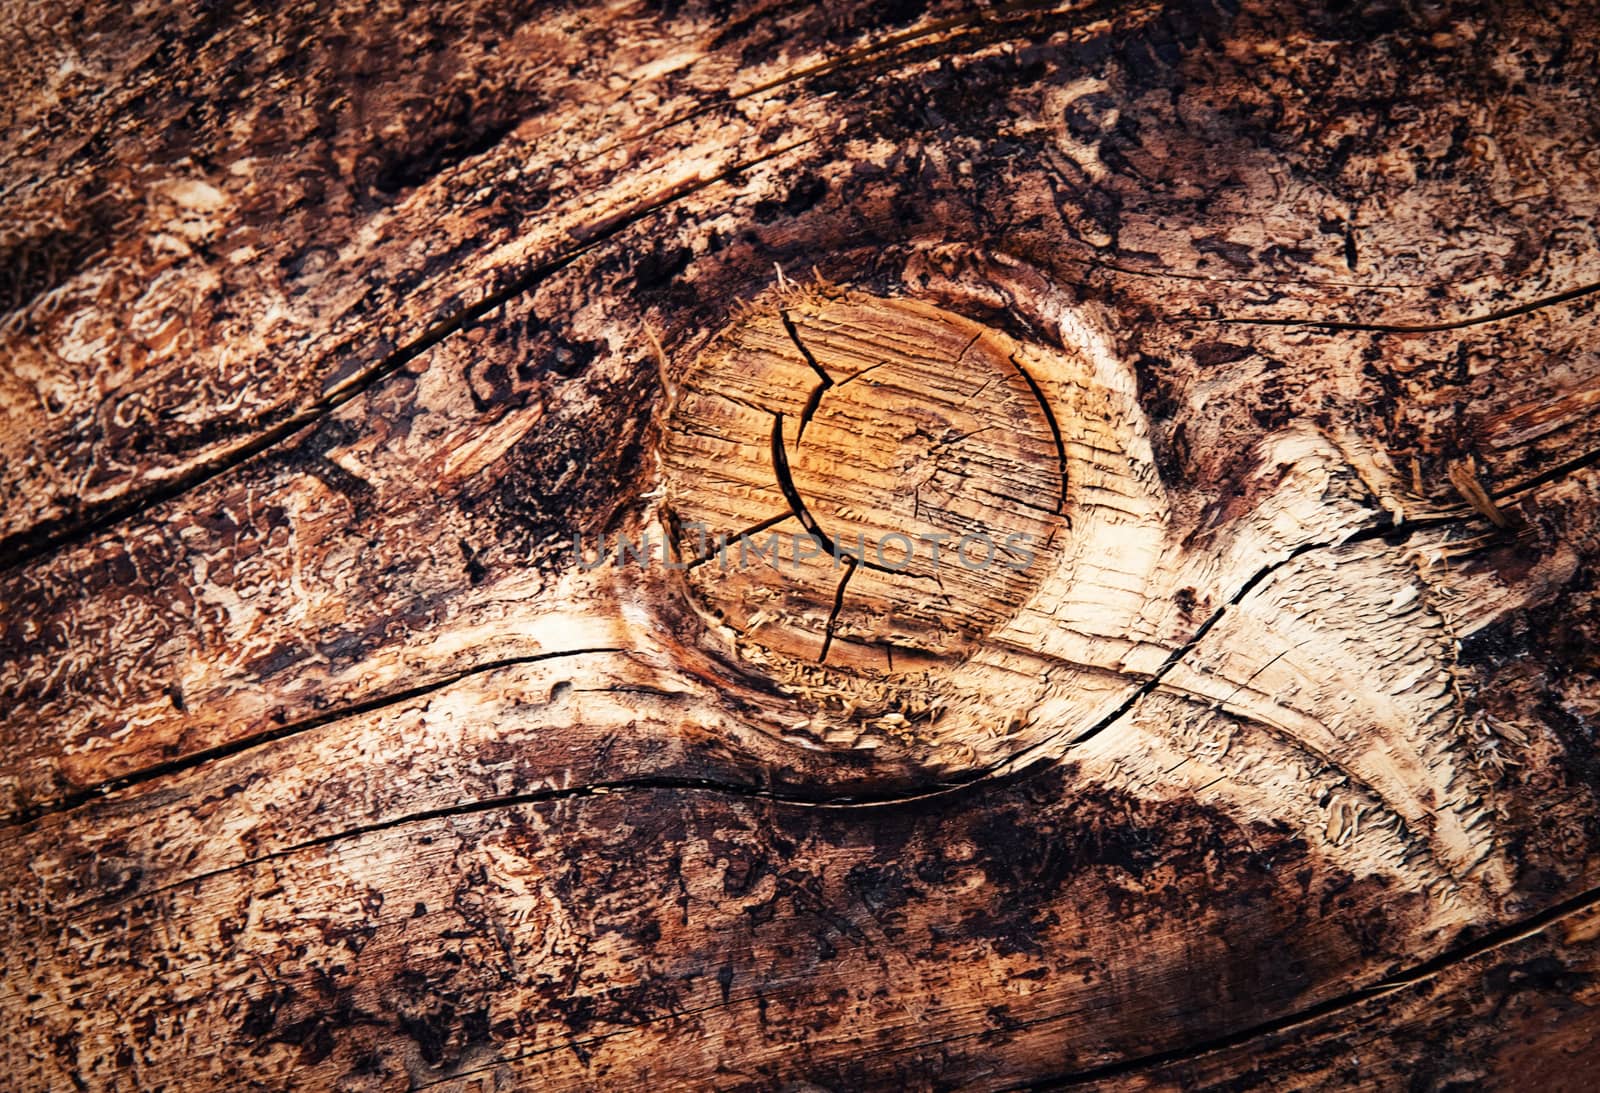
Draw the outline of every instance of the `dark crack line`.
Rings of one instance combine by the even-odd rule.
[[[804,343],[787,309],[780,308],[778,312],[781,321],[789,337],[807,364],[817,375],[820,381],[810,394],[798,421],[796,438],[797,446],[801,443],[805,429],[818,409],[825,392],[834,385],[834,381]]]
[[[953,789],[964,789],[981,782],[993,782],[1002,770],[1013,768],[1009,778],[1021,778],[1058,765],[1079,745],[1103,732],[1118,722],[1142,700],[1154,692],[1164,680],[1229,612],[1278,571],[1306,554],[1389,536],[1405,539],[1415,532],[1460,523],[1460,518],[1438,518],[1417,521],[1399,528],[1389,525],[1374,525],[1335,541],[1322,541],[1303,544],[1276,561],[1263,566],[1243,582],[1231,597],[1204,620],[1186,642],[1171,651],[1150,677],[1100,720],[1070,739],[1060,755],[1026,763],[1028,756],[1061,743],[1047,738],[974,772]],[[953,791],[942,788],[921,796],[930,796]]]
[[[826,624],[822,647],[818,657],[818,664],[824,664],[833,640],[836,624],[843,605],[847,586],[857,567],[857,560],[853,556],[845,565],[844,572],[836,588],[833,603]]]
[[[198,751],[75,791],[48,804],[29,807],[0,819],[0,830],[26,825],[42,816],[70,811],[109,794],[168,776],[181,774],[208,763],[233,757],[253,748],[293,737],[345,719],[373,712],[435,693],[467,679],[507,668],[569,657],[628,652],[622,647],[593,647],[580,649],[503,658],[467,668],[427,683],[367,699],[266,731],[252,734]]]
[[[964,346],[952,363],[952,369],[957,370],[967,355],[981,339],[985,331],[980,328]],[[992,377],[982,387],[986,387],[994,381]]]
[[[778,314],[787,333],[809,367],[816,373],[824,387],[831,387],[834,382],[830,375],[816,359],[801,338],[795,325],[790,317],[787,309],[779,309]]]
[[[812,137],[772,150],[751,160],[743,161],[709,177],[691,180],[597,226],[578,246],[531,269],[494,292],[426,330],[422,335],[278,424],[214,459],[204,461],[154,488],[132,491],[87,519],[49,521],[0,541],[0,576],[28,565],[52,552],[84,541],[96,534],[184,494],[231,471],[277,445],[301,429],[321,419],[366,392],[454,333],[529,291],[629,228],[678,201],[812,142]]]
[[[966,396],[965,395],[964,404],[969,404],[991,386],[996,380],[998,376],[992,376],[986,380],[975,390]]]
[[[758,534],[794,517],[794,512],[786,511],[765,519],[726,539],[721,539],[717,545],[704,554],[686,564],[683,568],[690,570],[697,568],[720,556],[735,543]]]
[[[1600,281],[1509,308],[1447,322],[1413,324],[1303,319],[1187,316],[1172,320],[1227,325],[1248,325],[1378,333],[1383,334],[1421,334],[1453,331],[1510,319],[1582,298],[1600,291]]]
[[[847,385],[859,379],[865,375],[892,362],[888,360],[883,360],[861,369],[838,382],[837,386],[842,387]]]
[[[285,859],[305,851],[410,825],[442,819],[471,816],[510,808],[597,797],[631,791],[703,791],[738,797],[757,798],[763,796],[756,788],[698,778],[660,776],[595,782],[577,786],[534,790],[402,814],[365,824],[343,828],[291,844],[272,851],[188,876],[150,889],[130,893],[100,908],[121,906],[129,902],[154,897],[178,888],[201,883],[234,872]]]
[[[789,504],[793,514],[807,531],[812,535],[831,553],[836,552],[833,543],[822,531],[816,520],[808,510],[793,480],[782,433],[783,415],[777,412],[774,416],[771,442],[772,462],[781,493]]]
[[[1060,515],[1061,509],[1045,506],[1028,499],[1011,495],[997,490],[992,490],[982,486],[974,485],[974,489],[991,497],[1011,502],[1033,511],[1048,515]],[[951,470],[948,468],[940,468],[941,471]],[[952,470],[951,473],[959,473]]]
[[[805,429],[819,408],[823,396],[832,385],[831,381],[820,383],[813,388],[803,409],[798,422],[796,439],[797,447],[802,443]]]
[[[1067,470],[1068,462],[1063,439],[1063,435],[1056,416],[1038,383],[1017,358],[1016,354],[1012,353],[1009,358],[1011,364],[1030,389],[1044,415],[1056,447],[1059,462],[1058,471],[1060,482],[1060,496],[1055,510],[1055,514],[1061,514],[1064,510],[1067,491]]]
[[[819,523],[809,511],[794,482],[789,465],[782,433],[783,415],[775,412],[772,436],[772,458],[774,473],[780,488],[794,515],[810,535],[814,537],[825,553],[834,556],[836,566],[841,558],[849,558],[854,564],[873,571],[916,580],[933,580],[937,583],[937,575],[918,574],[871,563],[862,556],[840,548],[822,529]]]
[[[1194,1060],[1205,1055],[1241,1046],[1259,1038],[1337,1014],[1368,1001],[1430,981],[1455,966],[1540,933],[1560,921],[1600,905],[1600,887],[1592,888],[1535,914],[1486,932],[1478,939],[1448,949],[1433,958],[1317,1004],[1201,1042],[1010,1087],[1014,1091],[1039,1091],[1067,1088],[1130,1075],[1146,1069]],[[1046,1018],[1025,1024],[1040,1024],[1052,1019]]]
[[[974,436],[999,428],[998,425],[991,424],[974,429],[964,433],[960,433],[947,439],[938,441],[933,445],[934,449],[959,444]]]
[[[1542,472],[1522,482],[1497,490],[1487,491],[1490,498],[1512,497],[1527,493],[1566,477],[1574,473],[1600,464],[1600,449],[1595,449]]]

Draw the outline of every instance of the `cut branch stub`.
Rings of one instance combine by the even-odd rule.
[[[759,304],[724,330],[680,379],[662,444],[668,524],[696,606],[730,637],[740,659],[772,681],[829,701],[823,704],[895,726],[931,722],[952,703],[951,673],[1030,598],[1066,538],[1065,456],[1055,418],[1028,372],[1021,346],[1003,333],[921,302],[824,291],[788,291]],[[847,743],[861,745],[855,729],[846,729]]]

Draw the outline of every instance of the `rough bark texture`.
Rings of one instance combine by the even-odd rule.
[[[1600,19],[1589,4],[1158,2],[350,5],[7,5],[0,161],[0,867],[5,899],[0,1061],[17,1089],[1007,1088],[1572,1087],[1600,1032],[1600,508],[1600,87]],[[873,557],[723,568],[685,529],[699,521],[722,533],[1029,532],[1041,545],[1026,570],[899,570]],[[655,537],[656,564],[590,564],[618,535]]]

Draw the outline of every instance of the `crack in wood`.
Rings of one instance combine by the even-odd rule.
[[[1487,491],[1490,498],[1514,497],[1531,492],[1541,487],[1558,481],[1576,472],[1588,469],[1600,463],[1600,449],[1595,449],[1550,468],[1522,482],[1495,490]]]
[[[1242,583],[1232,596],[1205,619],[1184,644],[1172,650],[1146,681],[1100,720],[1073,738],[1060,755],[1032,765],[1037,769],[1047,769],[1064,761],[1072,748],[1098,735],[1118,722],[1141,700],[1154,692],[1163,681],[1199,644],[1231,609],[1235,608],[1253,591],[1282,568],[1311,553],[1388,536],[1395,536],[1402,541],[1419,531],[1431,530],[1461,522],[1461,518],[1443,517],[1412,522],[1399,529],[1387,524],[1370,525],[1338,540],[1303,544],[1276,561],[1260,568]],[[1059,745],[1056,740],[1046,739],[1038,742],[993,765],[975,776],[979,779],[1010,767],[1016,767],[1031,754]]]
[[[831,381],[818,384],[811,392],[799,418],[796,433],[796,444],[798,448],[802,442],[805,430],[820,406],[821,401],[825,393],[832,385]]]
[[[787,309],[780,308],[777,313],[786,332],[806,363],[818,376],[824,388],[833,386],[834,381],[826,370],[819,362],[804,343]]]
[[[89,518],[44,525],[17,534],[0,543],[0,573],[20,569],[59,549],[73,545],[170,500],[176,499],[250,461],[369,390],[453,334],[529,291],[631,226],[692,195],[813,142],[815,137],[792,142],[703,178],[694,179],[605,222],[577,246],[534,267],[505,286],[433,326],[368,369],[361,370],[312,403],[217,458],[202,463],[156,487],[127,494]]]
[[[629,652],[621,647],[589,647],[579,649],[501,658],[470,667],[429,682],[371,698],[273,729],[248,735],[116,778],[85,787],[45,805],[24,809],[0,818],[0,830],[26,825],[41,816],[67,812],[116,792],[143,784],[162,777],[184,773],[215,761],[228,758],[332,724],[437,692],[469,678],[507,668],[569,657]]]
[[[817,659],[819,664],[826,662],[827,655],[832,643],[839,614],[842,608],[847,586],[856,569],[857,560],[853,557],[846,562],[843,574],[837,586],[832,607],[826,623],[822,647]]]
[[[833,553],[834,547],[808,510],[795,485],[789,465],[782,432],[784,414],[776,412],[773,416],[771,443],[771,455],[773,470],[782,494],[790,506],[793,514],[810,534],[817,538],[825,550]]]
[[[775,413],[772,434],[772,466],[781,492],[790,505],[792,512],[808,533],[814,537],[824,552],[837,559],[846,558],[866,569],[915,580],[937,580],[937,575],[911,573],[868,562],[864,556],[840,549],[834,540],[827,534],[807,507],[794,482],[782,433],[783,413]]]
[[[704,554],[690,561],[683,567],[687,570],[692,570],[718,557],[728,546],[773,527],[796,516],[792,511],[786,511],[763,520],[724,540]]]
[[[1062,432],[1055,414],[1038,383],[1018,359],[1016,353],[1011,353],[1009,357],[1010,362],[1032,393],[1042,411],[1057,450],[1059,462],[1060,494],[1055,511],[1059,515],[1064,512],[1067,490],[1067,457]]]
[[[779,308],[778,314],[785,331],[807,364],[819,377],[820,382],[811,392],[799,418],[796,431],[797,448],[802,441],[805,430],[817,410],[826,391],[834,385],[834,381],[804,343],[787,309]]]
[[[1456,966],[1541,933],[1558,924],[1600,906],[1600,887],[1594,887],[1540,911],[1489,931],[1476,940],[1448,949],[1432,958],[1312,1006],[1200,1042],[1006,1088],[1012,1091],[1033,1093],[1103,1082],[1157,1067],[1192,1060],[1210,1053],[1245,1045],[1254,1040],[1337,1014],[1361,1004],[1429,981]],[[1044,1018],[1022,1023],[1039,1025],[1054,1018]]]
[[[1284,327],[1384,334],[1421,334],[1447,332],[1511,319],[1570,302],[1600,292],[1600,282],[1594,282],[1553,295],[1530,301],[1513,307],[1469,317],[1441,322],[1412,324],[1285,318],[1275,318],[1182,316],[1165,321],[1172,322],[1190,322],[1223,325]]]

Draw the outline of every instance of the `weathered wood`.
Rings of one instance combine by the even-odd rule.
[[[1600,165],[1595,14],[1585,6],[1323,6],[1256,3],[431,8],[13,13],[0,176],[8,313],[0,334],[0,664],[5,1063],[20,1088],[492,1088],[1008,1087],[1032,1083],[1387,1088],[1402,1077],[1511,1086],[1592,1037],[1592,919],[1600,888],[1597,440]],[[723,532],[1034,532],[1046,541],[1026,570],[723,566],[694,547],[689,521]],[[591,565],[583,553],[619,536],[673,543],[678,563]]]
[[[1466,947],[1452,959],[1391,978],[1346,997],[1285,1029],[1263,1029],[1215,1046],[1192,1061],[1135,1068],[1116,1066],[1080,1077],[1080,1082],[1128,1077],[1127,1087],[1137,1089],[1202,1088],[1226,1083],[1229,1088],[1297,1087],[1378,1090],[1406,1087],[1442,1088],[1458,1082],[1493,1088],[1582,1089],[1589,1083],[1597,1028],[1595,988],[1597,924],[1592,906],[1557,908],[1550,921],[1531,924],[1525,935],[1494,936]]]

